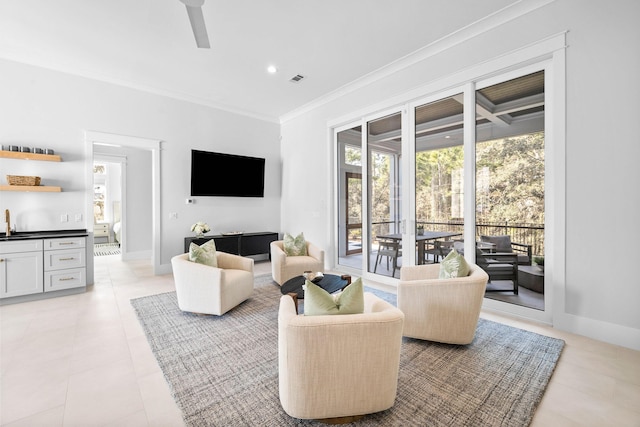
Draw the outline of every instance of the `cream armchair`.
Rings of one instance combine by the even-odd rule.
[[[305,271],[320,272],[324,272],[324,251],[308,241],[306,242],[308,256],[287,256],[284,251],[283,240],[271,242],[270,246],[272,273],[273,280],[281,286],[283,283],[292,278],[301,275]]]
[[[293,298],[287,295],[281,297],[278,317],[279,375],[279,393],[282,406],[286,413],[293,417],[301,419],[320,419],[358,416],[385,410],[393,406],[396,396],[404,314],[399,309],[370,293],[364,292],[364,314],[307,316],[298,314]]]
[[[475,264],[469,264],[471,271],[468,276],[448,279],[438,279],[440,267],[439,264],[408,266],[402,268],[397,297],[398,307],[405,315],[403,336],[438,342],[454,344],[467,344],[473,341],[488,279],[487,273]]]
[[[222,252],[216,252],[218,268],[190,261],[187,253],[175,256],[171,260],[179,308],[183,311],[207,314],[222,315],[250,297],[253,293],[254,273],[253,275],[254,260]]]

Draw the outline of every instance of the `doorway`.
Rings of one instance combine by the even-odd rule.
[[[153,273],[156,275],[166,273],[162,268],[160,259],[161,231],[159,218],[160,210],[160,141],[144,138],[91,131],[85,131],[85,138],[87,158],[86,177],[87,199],[86,218],[93,218],[93,168],[94,144],[109,147],[129,147],[148,152],[151,158],[150,174],[151,188],[146,188],[146,193],[149,194],[151,207],[150,218],[144,219],[151,224],[151,252],[149,256],[153,266]],[[123,259],[126,259],[127,251],[127,227],[122,228],[122,243],[121,247]],[[127,220],[127,211],[126,206],[122,206],[122,223],[131,226],[131,221]],[[93,257],[91,259],[87,274],[93,279]],[[86,228],[93,234],[93,220]]]
[[[124,227],[122,219],[127,217],[122,214],[123,203],[126,186],[126,157],[110,155],[94,152],[93,175],[93,189],[94,247],[94,256],[102,256],[121,255],[121,248],[123,244],[123,236],[122,231]]]

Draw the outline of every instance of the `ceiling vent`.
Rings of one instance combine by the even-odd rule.
[[[305,77],[299,74],[291,78],[289,81],[293,83],[297,83],[301,81],[301,80]]]

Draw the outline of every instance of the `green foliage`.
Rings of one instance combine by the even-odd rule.
[[[418,221],[423,220],[438,221],[451,219],[451,214],[453,190],[452,181],[456,171],[463,170],[463,150],[461,146],[437,150],[425,151],[416,153],[416,204],[417,208],[416,217]]]
[[[544,224],[544,134],[540,132],[516,137],[484,142],[476,145],[476,167],[479,175],[477,181],[481,184],[480,171],[488,171],[489,179],[488,185],[483,188],[479,184],[477,191],[477,205],[481,208],[478,212],[478,221],[487,222],[532,223]]]

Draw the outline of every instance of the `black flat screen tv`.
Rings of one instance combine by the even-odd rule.
[[[260,158],[196,150],[192,150],[191,169],[191,196],[216,196],[239,197],[264,197],[264,184],[265,158]]]

